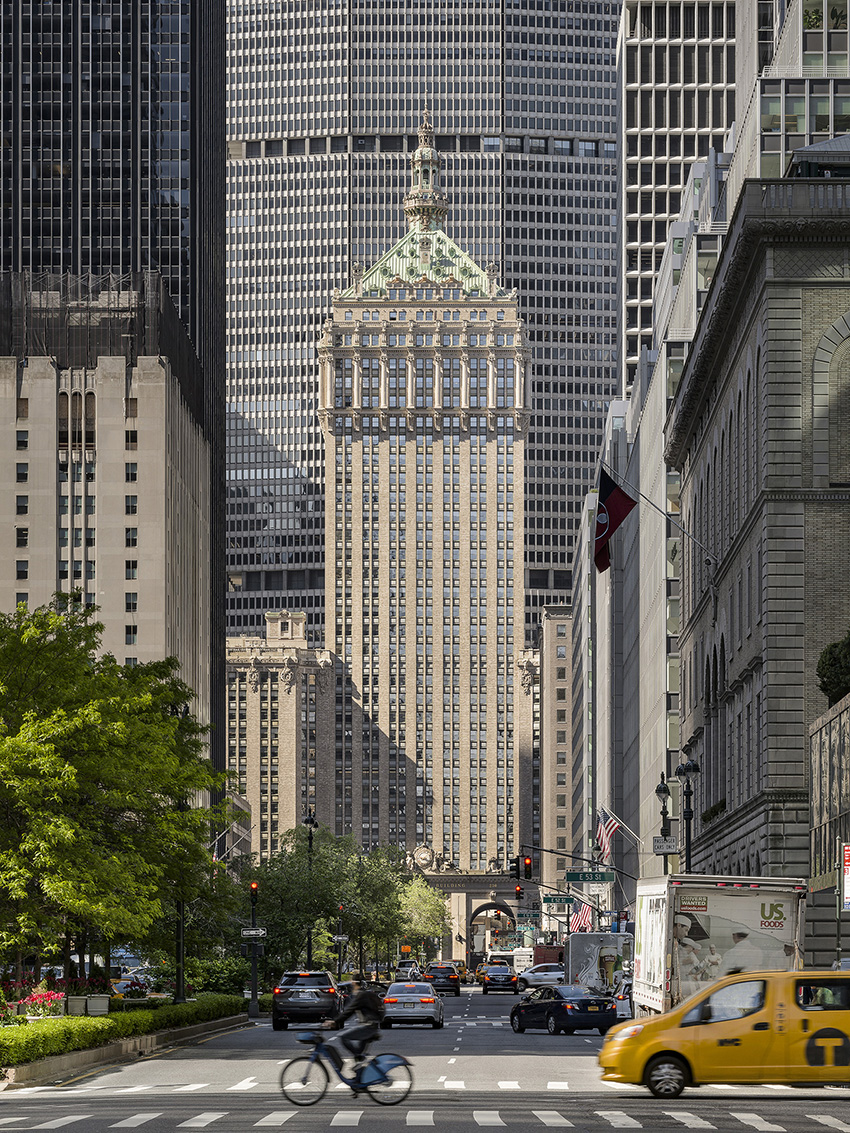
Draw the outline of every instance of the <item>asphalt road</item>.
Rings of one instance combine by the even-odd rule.
[[[541,1031],[514,1035],[507,1022],[513,995],[482,996],[477,988],[445,1000],[446,1024],[442,1030],[396,1026],[384,1033],[375,1049],[396,1051],[413,1062],[414,1088],[404,1104],[382,1108],[366,1097],[353,1097],[347,1087],[330,1088],[324,1099],[311,1109],[296,1109],[279,1093],[278,1080],[283,1063],[304,1052],[291,1031],[274,1033],[268,1023],[161,1052],[154,1057],[107,1067],[54,1086],[12,1089],[0,1093],[0,1132],[61,1129],[74,1133],[98,1133],[110,1129],[141,1129],[148,1133],[171,1133],[175,1130],[204,1129],[219,1133],[285,1128],[288,1133],[349,1128],[386,1133],[414,1128],[440,1128],[449,1133],[501,1127],[521,1133],[561,1128],[593,1132],[612,1129],[760,1131],[764,1133],[810,1133],[814,1130],[850,1131],[850,1093],[844,1090],[794,1090],[771,1087],[706,1088],[686,1091],[676,1102],[659,1102],[641,1088],[615,1088],[600,1081],[595,1057],[602,1040],[591,1032],[555,1037]]]

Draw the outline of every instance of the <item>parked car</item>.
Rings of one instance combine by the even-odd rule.
[[[384,997],[385,1014],[382,1023],[382,1028],[389,1029],[395,1023],[430,1023],[433,1029],[441,1029],[444,1024],[444,1011],[442,1001],[433,986],[427,982],[395,982],[388,988]]]
[[[512,968],[505,964],[488,965],[485,970],[483,978],[482,994],[486,995],[491,992],[507,991],[517,995],[517,977],[514,973]]]
[[[543,963],[524,970],[518,977],[517,986],[519,992],[523,992],[529,987],[550,986],[559,983],[563,983],[564,967],[562,963]]]
[[[285,1030],[290,1022],[295,1023],[321,1021],[335,1016],[342,1003],[342,997],[334,979],[328,971],[316,971],[285,972],[274,988],[272,1004],[272,1025],[274,1030]]]
[[[460,996],[460,980],[457,972],[453,964],[436,962],[429,964],[422,978],[426,982],[431,984],[438,992],[449,992],[456,996]]]
[[[570,1034],[579,1029],[595,1029],[602,1035],[617,1021],[617,1008],[614,1000],[591,988],[581,985],[540,987],[530,992],[511,1010],[510,1023],[514,1032],[521,1033],[528,1029],[546,1029],[551,1034],[565,1033]]]

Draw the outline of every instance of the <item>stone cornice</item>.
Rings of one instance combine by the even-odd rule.
[[[747,284],[761,267],[760,247],[767,244],[790,243],[811,246],[816,243],[846,244],[850,238],[850,217],[844,208],[819,208],[810,202],[810,180],[800,180],[781,182],[746,181],[742,191],[725,240],[709,296],[698,323],[677,395],[665,426],[664,458],[667,465],[681,470],[704,402],[717,381],[717,366],[734,334],[737,321],[736,312],[752,289]]]

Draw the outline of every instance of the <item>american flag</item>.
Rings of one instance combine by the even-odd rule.
[[[620,822],[609,814],[604,808],[600,808],[598,815],[598,823],[596,833],[596,840],[601,850],[601,861],[610,863],[612,854],[612,839],[615,832],[620,826]]]
[[[592,926],[591,921],[591,906],[587,904],[582,903],[579,911],[571,914],[570,921],[570,932],[590,931]]]

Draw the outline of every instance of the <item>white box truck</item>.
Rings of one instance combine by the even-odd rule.
[[[636,1015],[666,1012],[703,986],[736,970],[791,970],[802,966],[802,934],[806,883],[801,879],[681,874],[637,881],[633,999]]]

